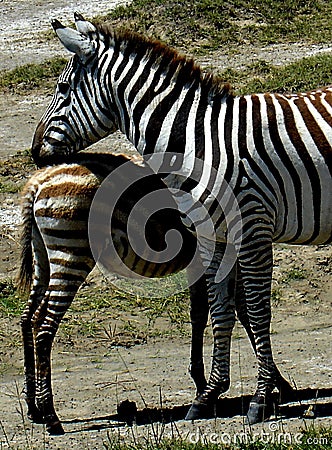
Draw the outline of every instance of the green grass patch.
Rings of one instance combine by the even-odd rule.
[[[108,337],[110,345],[130,345],[137,342],[141,343],[152,337],[171,337],[188,335],[190,320],[189,316],[190,304],[189,291],[185,290],[171,295],[164,294],[164,296],[157,297],[147,295],[151,290],[151,286],[144,291],[144,283],[140,281],[141,294],[130,292],[112,284],[107,280],[99,281],[97,285],[88,283],[82,286],[69,309],[68,314],[64,319],[62,326],[65,334],[70,335],[66,330],[70,330],[81,322],[80,333],[89,336],[101,332]],[[87,314],[89,314],[89,322],[97,323],[97,328],[88,329],[85,323]],[[146,280],[147,285],[151,280]],[[90,320],[92,315],[94,319]]]
[[[292,281],[295,281],[304,280],[308,278],[308,273],[306,269],[295,267],[293,267],[286,272],[285,272],[284,276],[282,280],[283,282],[288,283]]]
[[[17,92],[28,91],[37,88],[49,86],[51,85],[50,80],[54,86],[56,79],[62,71],[67,60],[64,58],[56,57],[39,64],[28,64],[21,66],[9,71],[4,71],[0,73],[0,90],[4,91],[9,90]]]
[[[271,292],[271,301],[272,305],[278,306],[283,297],[282,290],[278,287],[274,288],[273,288]]]
[[[85,285],[78,293],[70,309],[73,312],[81,312],[95,310],[108,310],[114,313],[114,318],[120,317],[125,313],[130,313],[131,316],[142,316],[146,319],[148,328],[154,327],[156,321],[160,318],[166,319],[180,331],[189,322],[189,304],[190,302],[189,293],[186,289],[178,293],[167,295],[167,293],[158,297],[149,296],[148,293],[151,287],[147,286],[144,291],[144,284],[149,285],[149,281],[139,283],[143,294],[132,293],[128,290],[123,290],[114,286],[106,282],[100,287]]]
[[[257,0],[186,0],[182,2],[175,0],[134,0],[127,6],[120,6],[116,8],[109,14],[98,19],[103,20],[107,19],[116,24],[127,27],[165,41],[171,45],[184,48],[195,53],[201,53],[227,45],[250,44],[265,44],[285,42],[332,42],[332,23],[330,19],[332,12],[332,3],[328,0],[289,0],[285,2],[281,0],[269,0],[264,2]]]
[[[0,315],[5,316],[18,316],[22,314],[25,303],[25,300],[19,297],[16,292],[16,288],[12,280],[0,280]]]
[[[98,320],[97,315],[94,311],[87,321],[86,317],[83,318],[78,315],[69,314],[65,315],[61,323],[59,331],[59,336],[64,337],[67,341],[71,342],[74,336],[76,338],[80,336],[95,339],[100,333],[100,324]]]
[[[328,54],[322,54],[315,56],[304,58],[284,66],[274,66],[264,61],[259,61],[246,67],[242,70],[228,69],[219,74],[223,80],[230,82],[237,94],[241,94],[265,92],[304,92],[322,86],[328,85],[332,83],[332,55]]]
[[[0,179],[0,193],[11,194],[19,192],[21,188],[21,185],[10,180],[6,181],[1,181]]]

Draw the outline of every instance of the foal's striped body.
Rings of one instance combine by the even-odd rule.
[[[123,267],[128,268],[133,274],[148,277],[160,277],[175,273],[187,267],[195,250],[195,239],[185,229],[176,210],[161,210],[147,220],[146,230],[138,228],[136,238],[158,253],[164,249],[166,232],[176,229],[183,235],[183,244],[176,257],[160,263],[148,260],[149,252],[144,253],[145,257],[136,254],[128,239],[127,231],[128,217],[136,203],[151,191],[163,189],[167,193],[167,189],[159,177],[145,171],[142,165],[122,155],[102,154],[82,154],[75,157],[76,162],[50,167],[37,171],[27,183],[22,195],[22,211],[23,219],[21,268],[19,278],[20,288],[27,288],[32,283],[31,293],[21,320],[25,353],[26,395],[30,417],[36,422],[44,421],[49,425],[50,417],[54,418],[53,400],[50,382],[51,375],[50,362],[51,346],[61,320],[71,303],[78,289],[96,264],[89,240],[89,215],[93,198],[106,176],[110,195],[127,171],[116,171],[127,164],[138,176],[138,181],[131,186],[128,179],[129,188],[120,198],[116,205],[111,218],[107,216],[107,206],[98,204],[111,227],[104,229],[105,220],[99,230],[95,230],[105,247],[100,249],[101,262],[118,274],[123,273]],[[193,361],[193,375],[195,379],[195,368],[200,364],[200,372],[196,377],[199,389],[204,389],[199,384],[205,383],[201,368],[202,339],[207,317],[206,289],[203,278],[196,283],[192,306],[193,338]],[[53,419],[52,433],[62,433],[62,426]],[[206,307],[196,307],[197,301],[205,303]],[[113,251],[106,243],[113,240]],[[195,360],[197,354],[198,364]]]

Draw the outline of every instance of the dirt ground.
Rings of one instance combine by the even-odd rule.
[[[147,321],[144,312],[128,311],[121,317],[115,317],[113,309],[80,314],[70,313],[70,320],[76,324],[74,336],[67,332],[60,332],[53,351],[54,391],[56,406],[67,433],[62,437],[49,437],[42,426],[32,426],[25,417],[25,407],[21,394],[23,384],[21,339],[18,318],[0,317],[0,448],[98,449],[119,439],[131,439],[141,436],[154,443],[162,436],[182,436],[194,441],[199,437],[208,441],[216,434],[220,442],[229,443],[237,433],[266,433],[270,438],[291,430],[295,440],[297,431],[318,423],[331,424],[332,402],[327,398],[332,392],[332,330],[330,314],[332,303],[332,246],[293,247],[278,245],[275,249],[275,259],[272,336],[275,358],[282,373],[297,387],[299,400],[280,409],[281,421],[258,425],[249,430],[244,424],[242,404],[254,390],[256,369],[255,360],[243,330],[237,325],[235,330],[232,351],[232,384],[228,396],[230,400],[221,402],[217,420],[201,421],[193,424],[183,421],[185,413],[194,396],[194,387],[188,374],[189,350],[189,325],[183,333],[166,333],[172,326],[166,318],[161,318],[155,326],[157,332],[148,336],[120,333],[116,345],[104,330],[128,323],[143,329]],[[72,1],[16,1],[2,0],[0,24],[0,70],[12,68],[23,63],[40,61],[63,51],[52,42],[39,41],[38,33],[49,29],[49,17],[56,17],[68,22],[76,9],[90,17],[111,10],[113,2],[107,1],[80,1],[79,9]],[[33,95],[0,94],[0,155],[2,176],[11,177],[15,183],[22,184],[33,169],[30,165],[17,167],[17,155],[30,147],[34,128],[50,99],[50,93],[41,92]],[[0,221],[0,280],[14,279],[18,264],[19,195],[15,194],[1,194]],[[309,54],[332,50],[325,46],[307,47],[301,44],[260,48],[246,48],[231,57],[219,52],[201,61],[203,65],[218,67],[239,67],[259,58],[281,64]],[[127,399],[138,405],[137,425],[131,428],[126,426],[116,414],[116,404]],[[116,135],[97,145],[96,149],[122,150],[130,148],[122,136]],[[94,271],[86,288],[88,293],[102,289],[102,276]],[[306,398],[316,394],[318,399],[309,401],[316,419],[300,417],[307,408]],[[211,335],[208,329],[205,350],[207,368],[209,367],[211,350]],[[84,332],[83,328],[94,322],[94,333]],[[163,406],[165,426],[160,425],[161,416],[157,409]]]

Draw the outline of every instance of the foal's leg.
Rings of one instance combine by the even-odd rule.
[[[51,380],[51,348],[59,325],[64,315],[71,303],[79,287],[84,281],[94,265],[93,261],[79,261],[79,256],[70,261],[63,261],[63,266],[58,262],[59,266],[56,272],[51,272],[49,288],[33,319],[34,323],[35,344],[36,350],[37,397],[37,405],[42,415],[47,427],[47,431],[51,434],[64,434],[63,429],[54,407]]]
[[[32,326],[32,318],[39,306],[44,296],[49,283],[49,265],[43,241],[39,235],[35,233],[34,240],[34,267],[33,282],[29,298],[21,318],[21,327],[23,339],[24,356],[25,385],[24,389],[28,410],[28,416],[34,423],[42,423],[43,419],[36,405],[36,391],[35,368],[35,350]]]

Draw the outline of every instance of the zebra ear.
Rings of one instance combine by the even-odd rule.
[[[76,12],[74,13],[75,23],[76,27],[79,32],[84,35],[87,36],[91,33],[97,32],[96,31],[96,27],[90,22],[85,20],[83,16],[80,13]]]
[[[75,30],[68,28],[64,26],[57,20],[53,20],[52,25],[59,39],[66,49],[71,52],[77,54],[81,61],[84,63],[95,53],[95,46],[92,40],[83,34]]]

